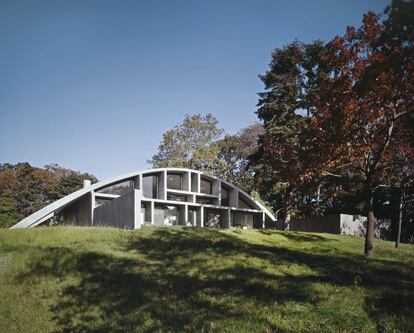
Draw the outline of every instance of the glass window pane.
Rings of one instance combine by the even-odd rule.
[[[185,202],[187,201],[187,197],[186,196],[178,195],[168,194],[167,196],[167,200],[174,201],[178,201]]]
[[[217,201],[217,200],[213,198],[209,198],[197,197],[196,199],[196,203],[202,204],[215,205],[216,205]]]
[[[239,198],[239,207],[241,208],[250,209],[252,208],[250,204],[246,203],[248,202],[242,198]]]
[[[229,206],[229,190],[225,189],[226,188],[221,188],[221,205],[224,206]]]
[[[125,194],[133,189],[133,181],[127,181],[107,187],[98,191],[98,193],[112,194],[119,195]]]
[[[155,198],[155,200],[158,196],[158,176],[144,176],[143,179],[143,196],[149,198]]]
[[[204,179],[201,179],[200,188],[200,192],[203,193],[208,194],[212,194],[212,182]]]
[[[182,190],[182,178],[183,178],[181,174],[168,174],[167,177],[167,185],[168,189],[171,189]]]

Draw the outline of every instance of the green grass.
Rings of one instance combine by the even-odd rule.
[[[375,258],[367,260],[362,256],[363,240],[359,238],[324,234],[308,234],[295,232],[222,230],[190,228],[144,228],[138,231],[98,228],[55,227],[26,230],[0,230],[0,332],[275,332],[414,332],[414,246],[404,244],[397,251],[391,242],[375,241]]]

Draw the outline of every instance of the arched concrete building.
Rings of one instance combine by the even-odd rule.
[[[276,218],[266,208],[243,191],[223,180],[205,173],[196,170],[173,168],[163,168],[135,172],[113,178],[91,185],[89,181],[85,181],[84,188],[54,202],[34,213],[13,226],[12,228],[31,228],[46,223],[54,216],[60,216],[76,225],[89,226],[109,226],[132,229],[137,229],[144,225],[154,225],[158,226],[175,225],[230,228],[230,227],[259,228],[272,227]]]

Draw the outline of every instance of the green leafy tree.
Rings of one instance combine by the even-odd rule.
[[[249,162],[248,158],[258,150],[260,136],[264,134],[263,126],[258,122],[243,129],[234,135],[226,135],[219,143],[220,150],[219,157],[219,164],[220,166],[218,172],[219,176],[249,193],[257,189],[256,183],[254,179],[254,171],[249,166]]]
[[[211,113],[204,115],[200,114],[192,115],[185,115],[183,122],[163,134],[163,138],[158,148],[158,152],[148,162],[154,167],[170,167],[189,168],[208,171],[215,173],[219,167],[218,162],[218,156],[220,149],[218,143],[224,131],[218,127],[218,121]]]
[[[84,173],[61,167],[56,164],[50,164],[45,166],[45,169],[55,175],[57,179],[56,194],[58,199],[82,188],[84,180],[89,180],[93,183],[95,183],[99,180],[93,175],[88,173]]]

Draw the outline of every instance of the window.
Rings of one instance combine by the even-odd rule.
[[[102,205],[110,202],[112,200],[110,199],[106,199],[96,198],[95,201],[95,208]]]
[[[168,194],[167,196],[167,200],[174,201],[178,201],[185,202],[187,201],[187,197],[186,196],[178,195]]]
[[[233,221],[233,226],[237,228],[249,229],[253,228],[253,215],[251,214],[239,212],[235,212],[231,215],[233,215],[232,219]]]
[[[124,181],[126,182],[119,183],[102,189],[97,192],[100,193],[111,194],[118,195],[122,195],[132,190],[133,188],[133,181]]]
[[[198,174],[194,173],[191,173],[191,191],[193,192],[197,192],[198,190]]]
[[[154,176],[144,176],[143,179],[143,196],[147,198],[154,198],[154,199],[158,198],[158,176],[152,175]]]
[[[251,205],[248,204],[247,201],[242,198],[239,197],[239,205],[237,205],[241,208],[250,209],[252,208]]]
[[[221,213],[219,210],[209,209],[205,209],[204,212],[204,226],[207,227],[220,228],[222,220]]]
[[[167,176],[167,188],[169,189],[182,190],[183,177],[182,174],[172,174],[168,173]]]
[[[216,200],[211,198],[205,198],[197,197],[196,199],[196,203],[203,204],[214,205],[216,204]]]
[[[179,225],[180,216],[180,213],[178,207],[169,205],[157,205],[155,206],[154,215],[154,224],[157,226]]]
[[[224,206],[229,206],[229,190],[226,189],[222,187],[221,190],[221,205]]]
[[[150,225],[151,223],[151,204],[149,203],[143,203],[142,201],[141,206],[141,213],[142,219],[144,223],[145,224]]]
[[[203,193],[208,194],[212,194],[212,182],[208,180],[205,179],[201,179],[200,188],[200,192]]]

